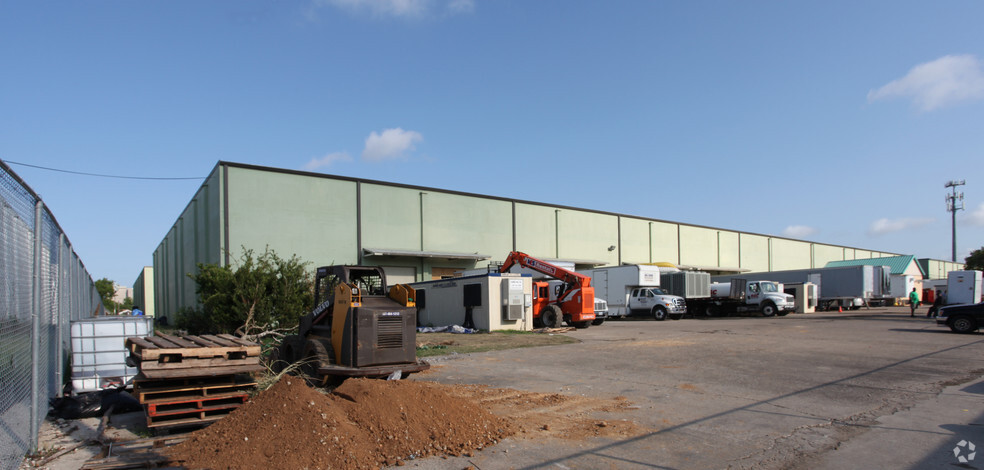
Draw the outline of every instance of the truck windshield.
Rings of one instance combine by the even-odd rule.
[[[659,288],[650,288],[651,292],[655,295],[667,295],[666,293]]]
[[[763,293],[764,292],[777,292],[778,289],[774,283],[763,282],[764,283],[761,283]]]

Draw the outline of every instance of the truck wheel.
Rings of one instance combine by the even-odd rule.
[[[652,313],[654,320],[659,321],[664,321],[667,317],[667,312],[665,308],[661,306],[656,306],[652,309]]]
[[[546,328],[558,328],[562,325],[563,314],[559,306],[555,305],[550,305],[544,309],[541,314],[541,321]]]
[[[596,319],[591,322],[592,325],[600,325],[604,323],[605,319],[603,318],[599,319]]]
[[[963,334],[968,334],[976,331],[978,327],[976,321],[972,318],[968,316],[959,316],[950,320],[950,328],[952,332]]]
[[[777,310],[776,305],[770,302],[766,302],[762,307],[761,312],[764,317],[771,317],[777,314]]]
[[[592,323],[591,321],[582,321],[578,322],[573,322],[573,326],[578,329],[584,329],[589,327]]]

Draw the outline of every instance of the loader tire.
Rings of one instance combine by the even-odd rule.
[[[563,313],[559,306],[555,305],[550,305],[544,309],[541,314],[541,321],[546,328],[557,328],[561,327],[563,320]]]
[[[267,360],[268,367],[274,374],[278,374],[284,370],[285,366],[285,362],[280,359],[280,349],[279,345],[272,349],[269,354]]]
[[[279,347],[279,355],[280,359],[290,364],[298,361],[302,358],[302,354],[304,346],[304,339],[297,335],[287,335],[282,341]]]
[[[318,340],[307,340],[304,344],[304,349],[302,363],[302,371],[311,379],[320,382],[322,375],[318,373],[318,369],[323,365],[330,365],[333,363],[332,358],[328,353],[328,349],[324,343]]]

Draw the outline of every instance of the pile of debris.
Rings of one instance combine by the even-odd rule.
[[[190,435],[188,439],[168,450],[171,463],[190,468],[228,468],[249,469],[290,468],[370,468],[397,464],[429,455],[460,455],[495,444],[516,431],[511,421],[492,415],[477,403],[445,393],[439,384],[411,381],[386,381],[367,379],[349,379],[328,396],[312,388],[296,377],[286,376],[224,419]]]

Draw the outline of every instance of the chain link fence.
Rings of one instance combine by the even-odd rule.
[[[37,195],[4,162],[0,161],[0,470],[17,469],[26,454],[37,449],[38,431],[48,411],[49,399],[59,395],[68,379],[70,348],[70,322],[101,314],[102,304],[94,283],[52,215]]]

